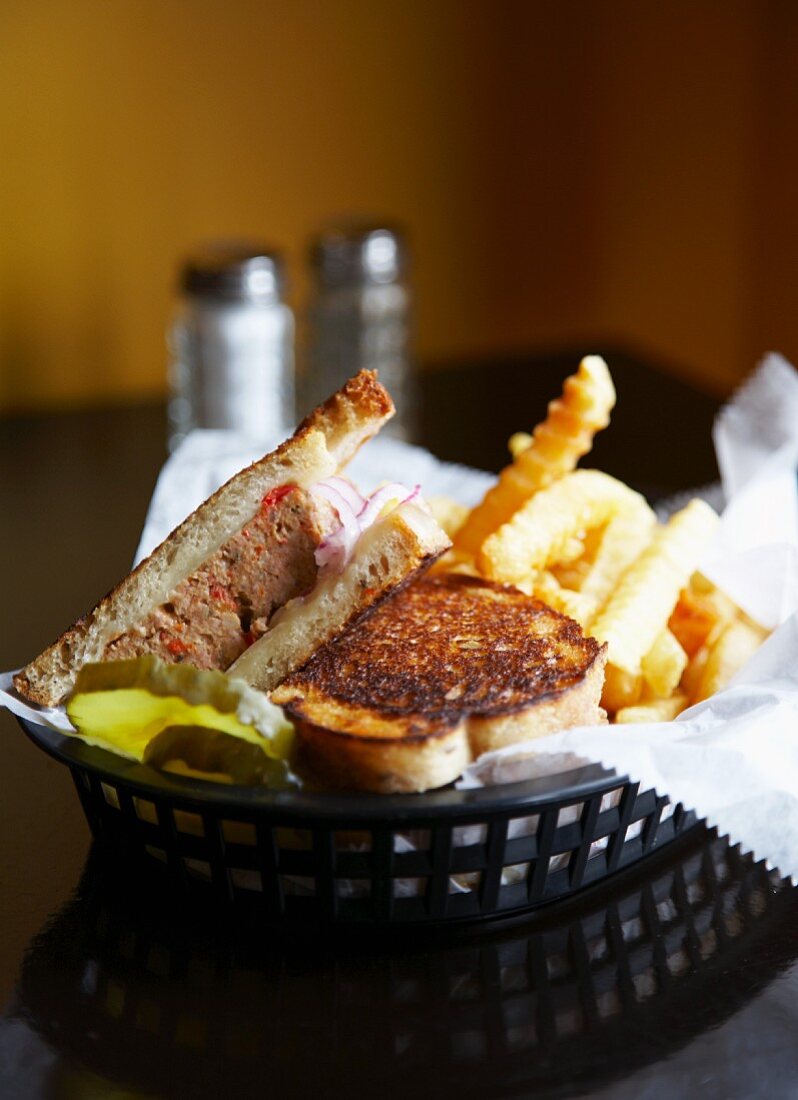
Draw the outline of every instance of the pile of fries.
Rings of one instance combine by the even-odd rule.
[[[599,471],[575,468],[590,450],[596,432],[608,426],[616,393],[605,361],[590,355],[564,383],[563,394],[549,405],[547,417],[529,434],[518,432],[508,443],[513,458],[480,504],[471,511],[445,497],[430,501],[437,518],[453,540],[453,548],[437,566],[438,570],[454,570],[517,586],[579,622],[585,631],[609,647],[602,705],[612,720],[622,723],[670,720],[688,706],[707,698],[721,688],[762,642],[767,632],[744,613],[695,568],[716,527],[718,517],[708,505],[696,498],[662,525],[644,498],[623,483]]]

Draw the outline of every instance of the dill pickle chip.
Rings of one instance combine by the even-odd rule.
[[[280,709],[246,683],[219,672],[196,669],[185,664],[170,664],[150,654],[131,660],[88,664],[82,668],[65,709],[70,720],[84,740],[138,761],[162,767],[179,760],[185,765],[184,774],[205,772],[209,776],[227,775],[233,782],[285,787],[292,780],[288,763],[293,743],[293,728]]]
[[[260,746],[220,730],[194,726],[169,726],[150,741],[144,753],[144,763],[175,771],[174,762],[180,762],[184,767],[179,769],[185,774],[225,776],[237,784],[250,785],[283,786],[284,762],[268,756]]]

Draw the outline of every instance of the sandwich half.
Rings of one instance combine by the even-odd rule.
[[[371,371],[363,371],[314,411],[281,446],[232,478],[196,510],[86,616],[77,622],[15,677],[15,687],[28,700],[52,707],[70,693],[80,667],[89,662],[130,658],[152,652],[168,661],[225,671],[251,649],[259,657],[244,662],[240,674],[266,691],[386,595],[446,550],[451,543],[413,494],[393,486],[383,508],[364,500],[338,473],[365,441],[375,434],[394,411],[392,400]],[[282,610],[277,646],[262,645]]]
[[[272,694],[272,700],[284,707],[297,726],[300,768],[314,781],[338,788],[386,793],[423,791],[450,783],[481,753],[567,728],[607,720],[600,706],[607,647],[584,635],[578,624],[514,588],[463,575],[445,574],[420,578],[385,601],[356,626],[316,652],[303,667],[286,678]]]

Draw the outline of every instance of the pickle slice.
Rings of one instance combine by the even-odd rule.
[[[170,726],[157,735],[148,745],[144,753],[144,762],[157,767],[187,775],[211,777],[220,782],[231,782],[242,785],[284,786],[284,760],[271,758],[257,745],[219,730],[193,726]]]
[[[293,743],[293,726],[267,697],[242,681],[214,671],[200,670],[184,664],[170,664],[151,654],[130,660],[89,664],[82,668],[65,709],[81,738],[129,758],[186,774],[204,773],[208,779],[282,787],[292,782],[288,761]],[[182,767],[170,766],[181,761]]]

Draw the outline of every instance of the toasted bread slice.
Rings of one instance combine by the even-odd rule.
[[[271,453],[237,474],[201,505],[85,617],[81,619],[15,677],[16,690],[33,702],[56,706],[72,689],[77,672],[84,663],[104,659],[107,647],[168,601],[174,591],[258,515],[265,496],[289,483],[302,489],[337,472],[394,412],[393,402],[372,371],[362,371],[300,424],[293,436]]]
[[[456,779],[468,763],[484,752],[577,725],[606,720],[599,706],[607,648],[583,634],[577,623],[513,588],[456,573],[421,578],[384,602],[337,641],[318,650],[304,667],[287,678],[271,695],[297,723],[302,765],[321,782],[341,788],[382,792],[412,792],[442,786]]]
[[[450,540],[431,516],[412,503],[399,505],[360,536],[354,555],[341,574],[330,575],[320,580],[309,594],[292,600],[276,613],[267,632],[243,653],[229,669],[229,673],[264,691],[270,691],[290,673],[305,663],[316,650],[352,626],[382,599],[402,584],[408,583],[451,546]]]

